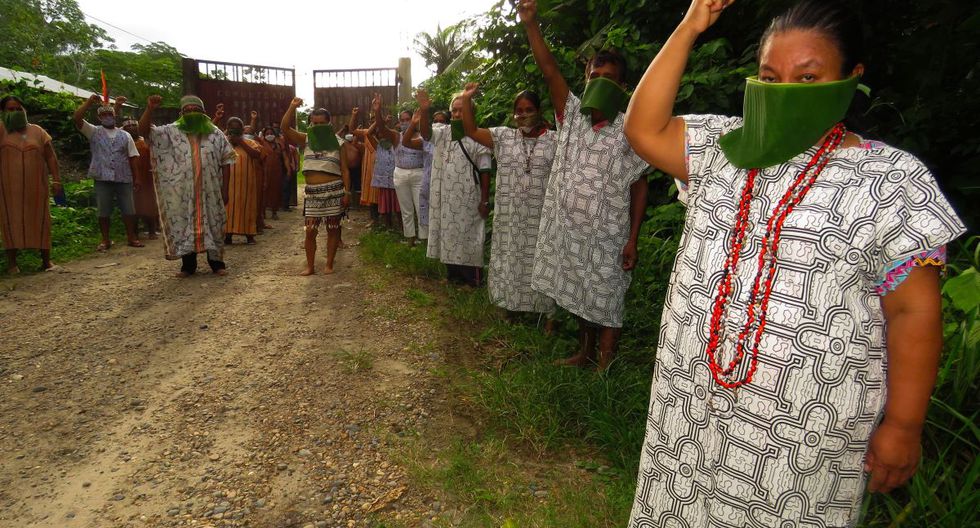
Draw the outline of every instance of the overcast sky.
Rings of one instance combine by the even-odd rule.
[[[221,0],[171,0],[167,2],[136,0],[125,2],[102,0],[76,0],[90,22],[105,29],[120,50],[129,50],[132,44],[148,41],[164,41],[186,56],[199,59],[296,68],[297,94],[312,103],[314,69],[397,67],[399,57],[410,57],[412,61],[412,83],[416,84],[432,75],[414,49],[414,37],[421,31],[434,32],[438,23],[444,27],[467,17],[485,12],[494,4],[494,0],[423,0],[412,2],[401,0],[273,0],[269,1]]]

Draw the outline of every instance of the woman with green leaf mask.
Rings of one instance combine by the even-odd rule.
[[[301,275],[306,276],[313,275],[315,270],[316,239],[321,222],[326,225],[328,237],[327,244],[327,259],[325,273],[332,274],[337,250],[341,242],[341,221],[350,205],[350,179],[345,152],[330,122],[331,116],[326,109],[316,109],[310,115],[307,133],[298,132],[292,126],[297,108],[303,104],[302,98],[294,98],[282,119],[280,127],[287,141],[303,150],[303,173],[306,180],[304,200],[306,267]]]
[[[477,92],[478,83],[468,83],[463,91],[462,122],[466,136],[491,150],[497,163],[494,200],[494,217],[487,285],[492,302],[512,314],[516,312],[528,312],[547,316],[546,332],[553,328],[552,316],[556,309],[554,300],[532,288],[531,281],[543,205],[557,146],[557,135],[542,117],[540,97],[534,91],[524,90],[516,96],[513,107],[513,121],[516,127],[479,128],[470,102]]]
[[[2,119],[0,126],[0,234],[5,251],[7,272],[12,274],[19,273],[17,262],[18,252],[22,249],[35,249],[40,250],[43,270],[51,269],[53,265],[50,260],[51,240],[51,218],[49,208],[49,173],[51,178],[50,191],[54,196],[60,192],[61,185],[58,162],[50,137],[44,129],[29,122],[22,101],[17,96],[9,95],[0,100]]]
[[[671,115],[688,57],[698,36],[713,25],[732,0],[694,0],[688,13],[652,63],[636,91],[627,114],[626,133],[636,152],[686,187],[688,213],[664,309],[648,423],[630,527],[680,522],[690,526],[853,526],[858,520],[865,484],[869,492],[887,492],[909,480],[920,457],[921,434],[942,344],[938,270],[945,258],[945,245],[965,230],[926,167],[912,155],[848,131],[842,122],[863,72],[861,24],[847,7],[828,0],[806,0],[774,19],[759,45],[759,77],[747,80],[743,116]]]

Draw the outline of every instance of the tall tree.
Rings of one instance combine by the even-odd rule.
[[[180,97],[182,76],[181,65],[181,54],[174,48],[161,41],[145,45],[137,44],[129,51],[102,49],[95,51],[86,65],[84,77],[84,86],[99,86],[100,70],[105,72],[109,88],[113,94],[125,95],[138,105],[150,95],[157,94],[164,96],[165,100],[174,101]]]
[[[78,83],[85,72],[85,64],[95,50],[113,41],[102,28],[86,22],[84,14],[79,7],[76,0],[0,0],[0,52],[0,65],[48,75],[70,83]]]
[[[459,23],[443,29],[437,25],[436,31],[432,34],[425,32],[419,33],[415,39],[416,49],[425,62],[427,66],[435,66],[436,75],[444,73],[454,61],[467,51],[469,43],[465,36],[465,24]]]

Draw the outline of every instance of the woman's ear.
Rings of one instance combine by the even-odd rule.
[[[863,76],[865,69],[864,65],[862,63],[858,63],[854,68],[851,73],[851,76],[854,77],[854,76],[861,77]]]

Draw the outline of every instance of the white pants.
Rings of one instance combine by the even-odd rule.
[[[424,174],[423,168],[407,169],[396,167],[394,171],[394,186],[401,211],[403,226],[403,233],[406,238],[416,237],[416,220],[421,218],[419,213],[421,187]],[[427,240],[428,230],[427,226],[418,225],[418,239]]]

